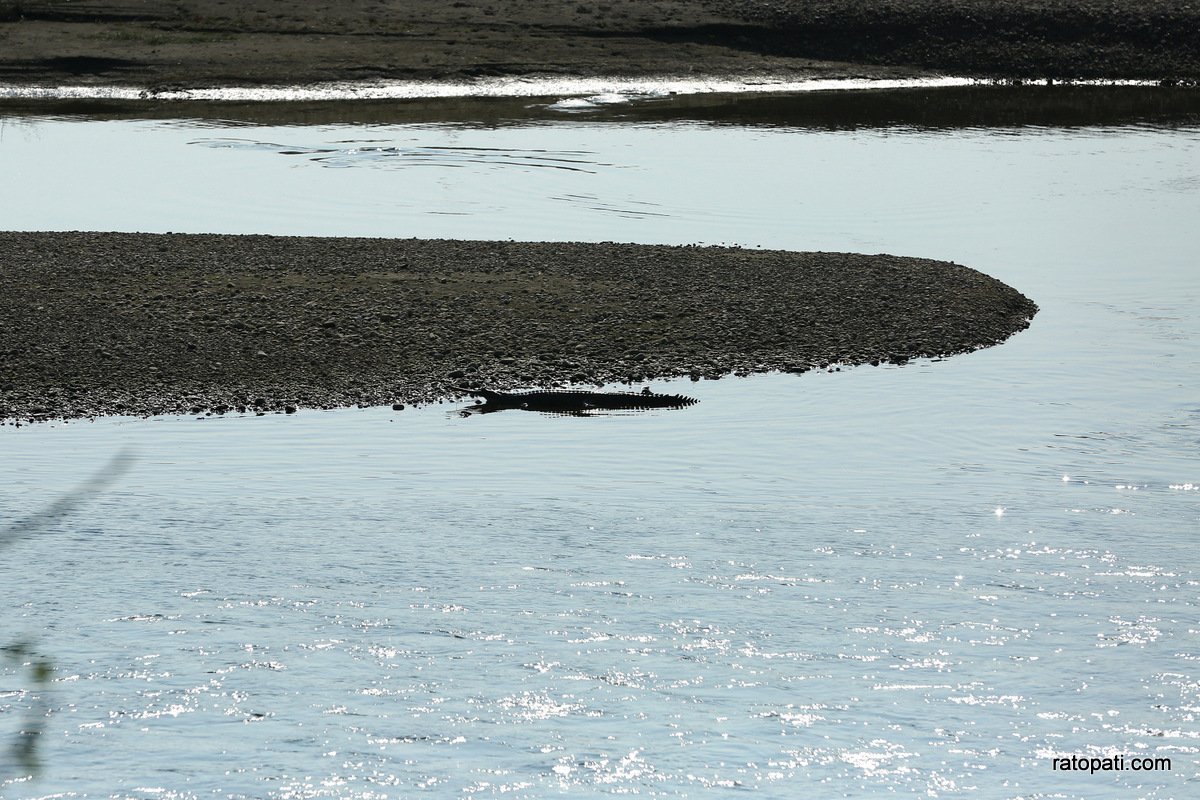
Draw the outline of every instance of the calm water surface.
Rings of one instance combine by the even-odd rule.
[[[116,486],[41,534],[4,549],[0,563],[0,642],[28,639],[56,665],[53,683],[40,696],[28,671],[9,661],[0,673],[0,729],[5,745],[49,703],[38,780],[11,779],[16,765],[0,761],[4,797],[135,798],[336,798],[609,796],[708,797],[739,789],[767,797],[1193,797],[1200,786],[1200,272],[1200,127],[1188,121],[966,126],[805,124],[802,120],[597,119],[579,108],[488,126],[418,122],[222,125],[201,121],[0,116],[0,199],[7,229],[72,229],[723,243],[791,249],[885,252],[964,262],[1023,290],[1043,308],[1030,329],[999,347],[942,361],[814,374],[655,384],[702,399],[687,410],[576,419],[515,412],[460,418],[453,404],[414,410],[361,409],[256,418],[117,420],[0,429],[0,516],[9,521],[44,507],[128,446],[137,460]],[[1169,757],[1170,770],[1078,773],[1053,770],[1055,756]]]

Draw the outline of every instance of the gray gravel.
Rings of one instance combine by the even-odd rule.
[[[698,378],[776,370],[788,372],[950,355],[996,344],[1026,327],[1037,306],[1017,291],[974,270],[945,262],[891,256],[642,245],[105,233],[0,233],[0,419],[12,421],[119,414],[263,412],[356,405],[424,403],[459,394],[454,385],[506,388],[605,383],[687,375]]]

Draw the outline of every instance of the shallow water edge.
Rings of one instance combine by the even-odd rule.
[[[790,93],[814,91],[845,91],[989,85],[995,81],[949,76],[931,76],[912,78],[799,78],[781,75],[707,76],[688,75],[631,77],[597,76],[568,77],[558,76],[523,76],[451,81],[336,82],[301,85],[227,86],[196,88],[133,86],[77,85],[45,86],[0,85],[0,99],[81,99],[242,102],[287,102],[393,100],[480,97],[577,97],[612,94],[620,98],[657,97],[673,95]],[[1158,82],[1133,81],[1092,82],[1088,85],[1154,85]]]
[[[800,77],[776,74],[730,75],[677,75],[632,77],[610,76],[525,76],[449,81],[338,82],[297,85],[186,87],[116,86],[87,84],[46,86],[0,84],[0,101],[100,100],[186,102],[248,102],[252,103],[445,99],[464,98],[598,98],[601,104],[677,96],[721,94],[735,95],[790,94],[817,92],[848,92],[1002,86],[1033,84],[1085,87],[1180,87],[1179,81],[1136,79],[1056,79],[1048,77],[1033,79],[989,78],[943,75],[891,78],[869,77]]]

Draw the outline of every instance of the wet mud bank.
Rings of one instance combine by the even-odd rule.
[[[710,377],[777,370],[798,373],[839,364],[873,364],[963,353],[998,343],[1026,327],[1038,307],[1018,291],[974,270],[946,262],[890,256],[645,245],[108,233],[0,233],[0,418],[10,421],[125,415],[250,412],[427,402],[463,394],[459,387],[511,388],[635,381],[672,376]]]
[[[715,0],[707,5],[726,15],[744,20],[744,31],[759,51],[775,55],[837,60],[871,66],[902,65],[961,75],[1005,79],[1136,79],[1193,85],[1200,76],[1200,5],[1184,0],[894,0],[885,4],[856,0],[778,0],[769,4],[747,0]]]

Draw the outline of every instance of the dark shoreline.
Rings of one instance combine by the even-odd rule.
[[[622,382],[687,375],[706,378],[777,370],[798,373],[837,364],[898,363],[965,352],[998,343],[1026,327],[1037,306],[1019,292],[977,271],[944,262],[891,256],[641,245],[110,233],[0,233],[0,420],[25,421],[118,414],[146,415],[425,403],[460,394],[455,385],[503,388]]]
[[[1200,78],[1200,5],[1180,0],[897,0],[884,4],[852,0],[781,0],[768,4],[738,0],[617,0],[565,3],[560,0],[509,0],[502,4],[424,0],[343,3],[195,0],[176,4],[106,0],[0,0],[0,86],[41,87],[72,85],[158,89],[400,81],[455,81],[492,76],[775,76],[785,78],[901,78],[948,74],[997,79],[1141,79],[1193,86]]]

